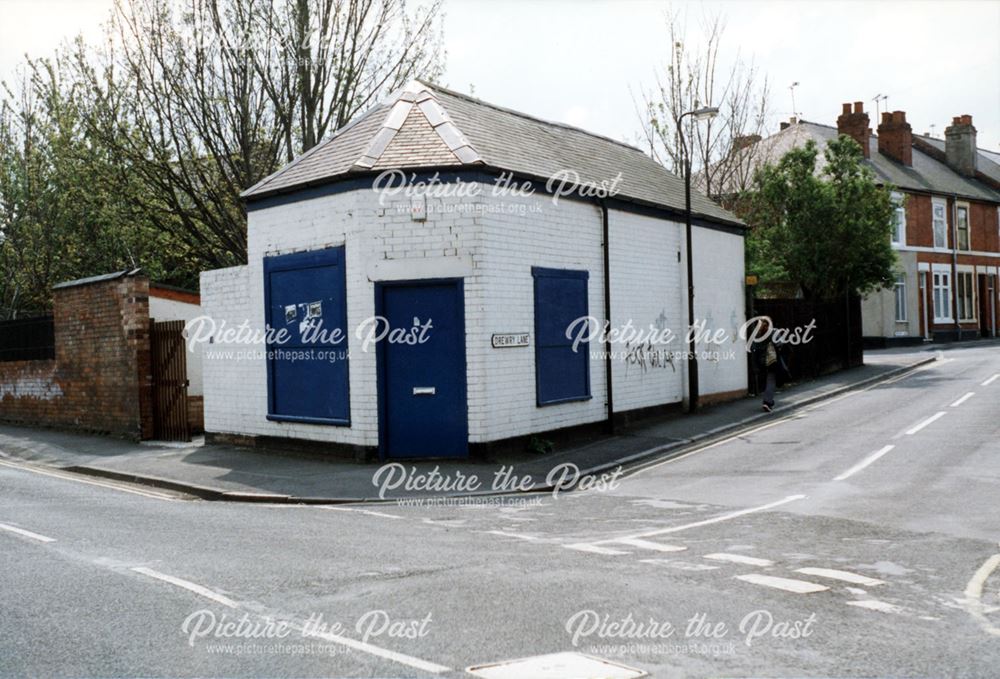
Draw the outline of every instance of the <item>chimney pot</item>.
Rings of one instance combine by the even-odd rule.
[[[870,122],[869,115],[863,111],[863,102],[855,102],[852,112],[851,104],[843,104],[843,111],[837,120],[837,126],[838,134],[848,136],[855,140],[861,148],[864,158],[870,158],[870,148],[869,144],[871,136]]]
[[[973,177],[977,174],[978,154],[976,139],[977,133],[976,129],[972,124],[972,116],[968,114],[953,117],[953,124],[945,129],[945,147],[946,163],[954,170],[966,177]]]
[[[901,111],[883,112],[881,123],[878,127],[878,149],[880,153],[906,166],[912,166],[912,128],[906,121],[905,112]]]

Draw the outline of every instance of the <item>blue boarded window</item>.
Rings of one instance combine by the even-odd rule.
[[[567,329],[579,318],[588,316],[588,271],[533,267],[536,371],[536,397],[538,406],[590,399],[589,343],[582,342],[573,350],[573,339],[567,336]]]
[[[266,320],[273,334],[284,329],[285,341],[268,343],[268,420],[344,425],[350,424],[344,250],[340,247],[264,258],[264,285]]]

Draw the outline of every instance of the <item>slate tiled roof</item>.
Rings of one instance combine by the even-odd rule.
[[[1000,154],[990,152],[984,149],[978,149],[977,169],[995,182],[1000,182]],[[936,149],[941,154],[945,153],[945,140],[924,135],[920,135],[919,140]],[[919,137],[914,134],[914,138]]]
[[[873,134],[870,140],[870,159],[865,162],[875,173],[878,179],[901,189],[942,194],[955,194],[962,197],[991,202],[1000,202],[1000,193],[981,182],[963,176],[930,155],[921,151],[918,146],[914,146],[912,152],[912,167],[905,166],[879,153],[877,136]],[[775,162],[790,149],[803,146],[809,139],[816,143],[820,151],[816,169],[821,172],[826,163],[822,153],[827,143],[837,138],[838,134],[836,127],[800,120],[777,133],[761,141],[757,163]],[[990,161],[980,154],[979,169],[985,172],[984,165]],[[942,152],[944,148],[943,140],[925,138],[931,141],[940,143]]]
[[[677,211],[684,210],[684,182],[637,148],[566,125],[546,121],[490,104],[437,86],[415,81],[287,166],[245,191],[242,197],[252,200],[342,178],[359,173],[391,168],[469,167],[508,171],[545,180],[559,171],[575,171],[583,182],[611,182],[621,173],[618,198]],[[722,223],[741,224],[737,218],[700,193],[692,191],[692,212],[697,216]]]

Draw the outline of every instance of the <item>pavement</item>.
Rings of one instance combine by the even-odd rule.
[[[763,413],[758,398],[746,398],[705,408],[693,416],[681,414],[646,422],[618,434],[591,438],[549,454],[499,458],[491,461],[407,462],[405,477],[399,468],[374,478],[381,466],[337,459],[319,460],[256,451],[236,446],[194,441],[190,444],[140,443],[58,431],[0,425],[0,456],[84,474],[179,491],[207,500],[320,504],[393,501],[402,497],[489,495],[498,493],[550,491],[554,485],[565,489],[585,477],[598,478],[622,467],[683,454],[688,449],[851,390],[861,389],[924,365],[957,345],[928,345],[920,347],[865,352],[865,365],[801,384],[786,385],[779,393],[775,413]],[[406,488],[410,478],[427,479],[433,488]]]
[[[633,464],[613,486],[583,491],[372,505],[309,505],[199,501],[175,492],[67,473],[48,467],[0,461],[0,677],[514,677],[560,679],[588,677],[880,677],[996,679],[1000,660],[1000,428],[1000,355],[995,344],[948,348],[938,360],[894,377],[798,407],[674,455]],[[592,673],[552,670],[554,653],[566,662],[595,658],[602,668]],[[534,668],[472,674],[470,668],[519,659],[534,663]],[[268,633],[287,624],[288,637]]]

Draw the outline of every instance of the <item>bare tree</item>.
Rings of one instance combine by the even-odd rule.
[[[77,55],[78,73],[94,94],[89,119],[104,140],[151,189],[143,207],[167,230],[172,230],[205,267],[229,266],[246,261],[245,219],[239,193],[313,145],[390,90],[413,76],[436,77],[440,59],[439,4],[411,12],[402,0],[117,0],[105,49],[94,54],[81,49]]]
[[[666,36],[670,47],[669,60],[657,75],[655,89],[644,93],[637,105],[645,142],[654,158],[676,174],[682,173],[682,133],[689,147],[696,185],[710,196],[737,192],[747,187],[752,179],[755,156],[763,147],[755,143],[764,135],[768,115],[769,83],[753,63],[743,60],[738,54],[727,69],[719,65],[726,21],[719,15],[706,17],[702,25],[702,45],[694,50],[686,41],[686,23],[680,13],[672,12],[666,16]],[[681,123],[684,129],[678,129],[677,121],[683,113],[705,106],[719,107],[719,116],[698,124],[689,117]]]

